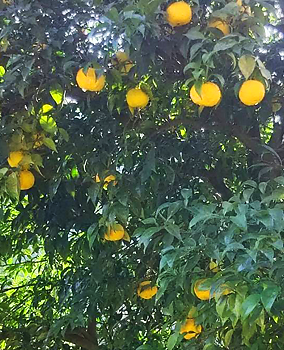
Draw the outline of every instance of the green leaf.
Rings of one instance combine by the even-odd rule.
[[[279,287],[275,285],[273,286],[269,286],[263,290],[263,291],[261,294],[261,301],[263,305],[267,312],[270,312],[271,308],[277,297],[279,293]]]
[[[107,12],[105,16],[111,20],[111,21],[118,22],[119,20],[119,13],[117,9],[115,8],[117,7],[112,6],[112,8]]]
[[[216,52],[225,50],[230,49],[236,45],[238,43],[235,38],[231,38],[223,37],[225,38],[221,38],[217,43],[214,48],[215,53]]]
[[[231,221],[236,224],[239,228],[245,231],[247,231],[247,220],[245,214],[244,214],[239,213],[239,214],[235,215],[237,216],[231,217]]]
[[[167,347],[165,347],[169,350],[172,350],[175,346],[177,342],[179,335],[179,333],[177,332],[173,334],[169,337],[167,344]]]
[[[204,34],[200,32],[198,27],[194,27],[192,28],[185,34],[183,35],[186,36],[188,39],[193,40],[199,40],[197,39],[203,40],[204,38]]]
[[[176,225],[171,223],[166,223],[165,228],[169,234],[173,235],[175,237],[179,240],[182,240],[180,233],[180,229],[179,226]]]
[[[233,332],[234,334],[234,329],[230,329],[232,330],[229,330],[226,334],[224,338],[224,344],[226,348],[228,348],[230,344],[232,338]]]
[[[46,115],[42,115],[39,121],[39,122],[43,130],[51,134],[55,134],[57,130],[57,125],[54,119],[53,118]]]
[[[63,97],[63,91],[62,87],[58,84],[52,86],[50,90],[50,95],[51,95],[53,99],[58,105],[62,103]]]
[[[64,140],[64,141],[68,142],[69,140],[69,135],[66,130],[62,128],[58,128],[58,130],[60,134]]]
[[[144,344],[146,345],[142,345],[135,349],[138,350],[153,350],[153,349],[150,345]]]
[[[44,138],[43,140],[43,144],[50,149],[56,152],[57,152],[57,150],[56,146],[54,142],[51,138]]]
[[[148,180],[148,179],[153,171],[155,171],[155,150],[153,147],[148,153],[145,161],[144,166],[141,172],[141,181],[142,183]]]
[[[267,70],[262,62],[258,57],[256,60],[258,64],[259,68],[260,71],[263,77],[268,80],[271,80],[271,72],[270,74],[269,70]]]
[[[151,227],[145,230],[137,232],[139,232],[137,235],[135,230],[135,235],[139,237],[138,239],[139,245],[144,245],[144,249],[145,251],[153,235],[161,230],[161,227]]]
[[[12,172],[8,177],[6,181],[6,188],[7,192],[12,198],[17,199],[19,198],[20,190],[19,186],[19,182],[18,177],[16,172]]]
[[[262,297],[258,294],[251,294],[253,295],[249,295],[245,300],[242,305],[241,315],[242,319],[246,319],[252,312],[258,304],[261,298]]]
[[[94,223],[90,226],[89,227],[87,231],[87,237],[89,244],[89,245],[90,250],[93,246],[93,244],[99,232],[98,228],[98,224],[96,223]]]
[[[53,106],[49,104],[44,104],[39,111],[39,114],[42,115],[46,114],[52,110],[53,108]]]
[[[0,179],[4,177],[6,174],[8,170],[8,168],[1,168],[0,171]]]
[[[97,203],[97,198],[100,191],[101,187],[99,183],[93,183],[88,189],[88,193],[89,197],[91,200],[94,206],[96,207]]]
[[[256,65],[256,61],[254,56],[248,55],[244,55],[239,59],[238,64],[238,65],[240,69],[246,80],[247,79],[250,77],[254,70]]]
[[[4,67],[2,66],[0,66],[0,77],[3,77],[5,75],[6,71]]]

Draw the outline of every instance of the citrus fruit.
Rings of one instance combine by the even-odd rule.
[[[200,96],[196,90],[195,85],[193,85],[190,91],[190,97],[194,103],[201,106],[212,107],[216,105],[220,102],[221,98],[221,92],[217,84],[211,82],[207,82],[202,84],[201,90],[201,94]]]
[[[131,61],[126,53],[122,51],[118,51],[115,56],[115,58],[113,61],[113,63],[117,65],[120,72],[124,75],[128,73],[134,65],[132,61]]]
[[[19,151],[14,151],[16,152],[10,152],[8,160],[9,165],[12,167],[17,167],[22,160],[24,156],[23,152]]]
[[[256,105],[262,101],[265,95],[265,89],[264,84],[257,80],[247,80],[242,84],[240,89],[239,92],[239,98],[244,105],[251,106]]]
[[[212,260],[211,261],[209,264],[209,268],[212,272],[216,273],[220,270],[217,263]]]
[[[220,30],[224,35],[226,35],[230,34],[230,27],[226,22],[221,20],[222,19],[214,19],[209,22],[208,27],[212,28],[216,28]]]
[[[184,334],[184,338],[188,340],[193,338],[200,334],[202,330],[202,326],[201,325],[197,325],[195,324],[195,320],[192,318],[188,318],[184,324],[182,325],[180,330],[180,334]]]
[[[150,299],[157,293],[158,289],[158,287],[156,286],[151,286],[151,281],[144,281],[140,283],[137,290],[138,296],[142,298],[143,299]],[[149,287],[144,287],[147,286]]]
[[[185,25],[187,24],[191,21],[192,17],[192,12],[191,8],[189,4],[183,1],[177,1],[179,2],[175,2],[168,6],[167,11],[166,9],[167,15],[167,20],[173,27]]]
[[[105,77],[106,76],[102,75],[97,79],[96,71],[92,68],[88,68],[88,69],[85,75],[82,67],[77,73],[76,80],[79,87],[84,90],[93,91],[101,91],[103,88],[105,84]]]
[[[113,181],[113,185],[116,185],[117,184],[116,177],[113,175],[108,175],[104,180],[103,188],[106,189],[107,189],[107,188],[109,184],[109,183]],[[95,176],[95,180],[97,183],[101,182],[101,181],[98,174]]]
[[[142,89],[138,88],[133,88],[135,89],[131,89],[127,92],[126,99],[129,106],[129,107],[134,108],[145,108],[147,105],[149,101],[149,97]]]
[[[112,241],[117,241],[123,239],[124,235],[125,235],[125,231],[123,226],[119,224],[116,223],[116,224],[109,225],[107,231],[104,236],[105,240]]]
[[[35,182],[35,178],[32,172],[28,170],[23,170],[19,172],[20,188],[22,190],[27,190],[33,187],[33,186]]]
[[[209,300],[210,296],[210,289],[208,289],[204,290],[200,288],[205,281],[208,281],[205,279],[199,279],[201,280],[197,280],[194,285],[194,292],[197,297],[201,300]]]

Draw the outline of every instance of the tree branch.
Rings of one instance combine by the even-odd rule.
[[[0,290],[0,293],[4,293],[11,290],[16,290],[27,287],[35,286],[38,284],[24,284],[26,285],[22,285],[13,287],[4,288]]]
[[[89,350],[99,350],[99,349],[98,345],[88,339],[87,339],[83,336],[76,334],[72,332],[66,332],[64,338],[65,340],[74,344],[78,346],[80,346],[84,349]]]

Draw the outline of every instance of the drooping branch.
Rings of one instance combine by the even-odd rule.
[[[67,331],[64,338],[65,340],[83,348],[83,349],[90,350],[99,350],[99,348],[96,331],[96,320],[91,320],[87,328],[79,327],[78,327],[71,331],[72,330],[67,330]]]
[[[87,339],[83,336],[77,334],[71,333],[66,333],[65,336],[65,340],[74,344],[81,347],[86,350],[97,350],[100,348],[94,343]]]

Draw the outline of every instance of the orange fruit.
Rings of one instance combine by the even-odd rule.
[[[104,236],[105,240],[112,241],[117,241],[123,239],[124,235],[125,235],[125,231],[123,226],[119,224],[115,223],[116,224],[109,225],[107,229],[107,231]]]
[[[85,75],[82,67],[77,73],[76,78],[77,83],[80,88],[84,90],[91,91],[101,91],[103,88],[105,84],[105,77],[106,76],[102,75],[97,79],[96,71],[92,68],[88,68],[88,69]]]
[[[248,105],[246,106],[251,106],[259,104],[263,99],[265,96],[265,86],[260,81],[256,80],[247,80],[242,84],[240,89],[239,92],[239,98],[243,104]]]
[[[177,1],[179,2],[175,2],[168,6],[168,7],[166,11],[167,15],[167,20],[173,27],[185,25],[189,23],[191,23],[190,22],[192,18],[192,11],[190,5],[184,1]]]
[[[221,20],[222,19],[214,19],[209,22],[208,27],[215,28],[219,29],[224,35],[226,35],[230,34],[230,27],[226,22]]]
[[[182,325],[180,330],[180,334],[184,334],[184,338],[188,340],[193,338],[200,334],[202,330],[202,326],[201,325],[197,325],[195,324],[195,320],[192,318],[188,318],[184,324]]]
[[[108,175],[104,180],[103,188],[106,190],[107,189],[110,182],[113,182],[113,185],[116,185],[117,183],[115,175]],[[101,182],[101,181],[98,174],[95,176],[95,180],[97,183]]]
[[[205,279],[200,279],[196,281],[194,285],[194,292],[197,297],[201,300],[209,300],[210,296],[210,289],[205,289],[207,290],[200,289],[200,286],[206,281],[208,281]]]
[[[122,51],[118,51],[115,56],[115,58],[113,61],[114,64],[117,64],[118,68],[121,73],[121,74],[126,75],[131,69],[134,65],[132,61],[131,61],[126,53]]]
[[[7,160],[9,165],[12,167],[18,167],[19,164],[22,160],[24,156],[23,152],[21,151],[17,151],[13,152],[10,152],[9,157]]]
[[[139,284],[137,291],[138,296],[143,299],[150,299],[157,293],[158,289],[158,287],[156,286],[151,286],[151,281],[144,281]],[[144,287],[147,286],[149,287]]]
[[[28,170],[23,170],[19,172],[20,188],[22,190],[27,190],[33,187],[33,186],[35,182],[35,178],[32,172]]]
[[[134,108],[141,108],[141,109],[146,107],[149,101],[149,97],[142,89],[138,88],[133,88],[135,89],[131,89],[127,92],[126,99],[129,107]]]
[[[211,82],[207,82],[202,84],[201,91],[201,95],[198,94],[195,88],[195,85],[193,85],[190,91],[190,97],[195,104],[202,106],[208,107],[212,107],[216,105],[220,102],[222,96],[221,93],[219,86],[216,84]]]

